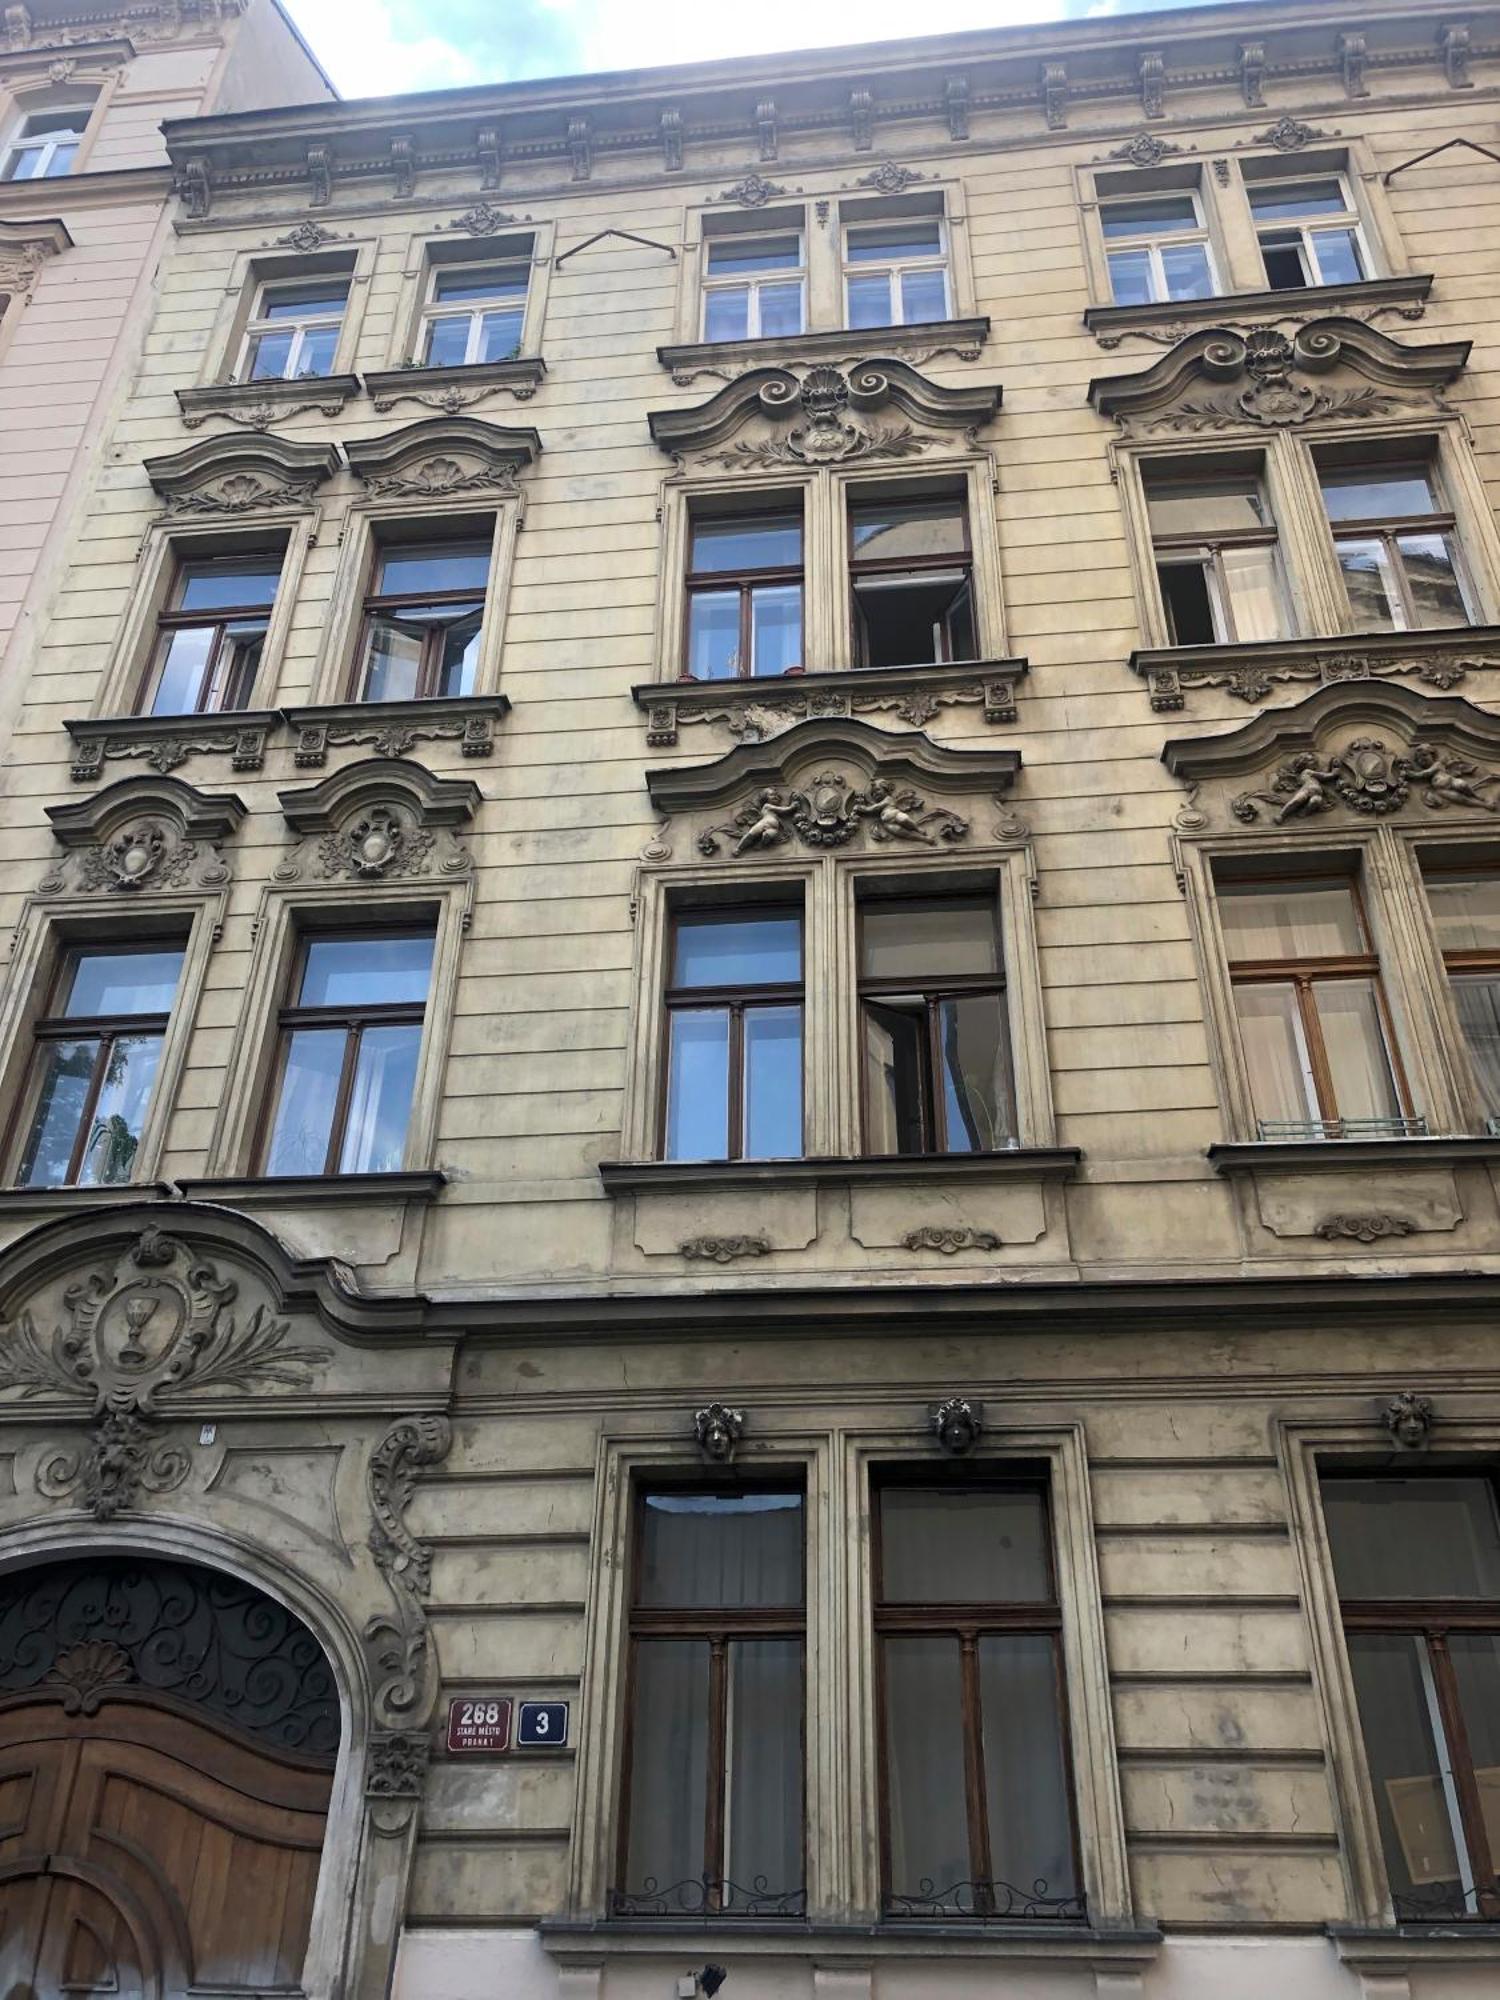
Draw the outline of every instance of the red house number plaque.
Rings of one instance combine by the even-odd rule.
[[[447,1728],[447,1748],[450,1753],[483,1752],[502,1752],[510,1746],[512,1703],[509,1697],[488,1699],[455,1698],[450,1701]]]

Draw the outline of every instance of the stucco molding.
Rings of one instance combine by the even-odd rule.
[[[437,367],[408,363],[398,368],[366,373],[365,384],[377,413],[385,415],[400,404],[414,404],[453,418],[503,393],[518,401],[530,401],[546,380],[546,363],[540,356],[499,361]]]
[[[300,415],[315,414],[330,419],[339,416],[348,402],[360,393],[360,376],[352,373],[281,381],[253,381],[213,384],[175,391],[185,429],[200,430],[211,418],[219,418],[240,429],[263,433]]]
[[[1462,630],[1440,629],[1351,635],[1343,639],[1298,639],[1209,646],[1140,648],[1130,655],[1131,669],[1146,682],[1152,708],[1161,714],[1181,710],[1188,691],[1222,688],[1236,700],[1253,707],[1269,699],[1280,687],[1322,686],[1389,679],[1410,679],[1442,694],[1463,683],[1471,671],[1500,668],[1500,627],[1482,626]]]
[[[1266,327],[1298,328],[1333,315],[1370,324],[1387,315],[1409,322],[1423,320],[1434,279],[1429,273],[1360,280],[1354,283],[1319,286],[1315,292],[1247,291],[1195,301],[1164,301],[1134,305],[1094,305],[1084,310],[1084,323],[1104,350],[1116,350],[1128,336],[1169,348],[1207,326],[1244,335]],[[1225,319],[1226,309],[1233,311],[1233,319]]]
[[[340,466],[338,451],[332,444],[295,443],[260,431],[242,431],[200,439],[175,454],[146,460],[143,468],[152,486],[165,502],[164,516],[237,516],[286,508],[304,510],[312,506],[314,493]]]
[[[747,367],[808,367],[825,362],[845,368],[859,365],[860,357],[849,353],[851,335],[846,329],[729,341],[696,341],[658,346],[657,356],[677,386],[686,387],[701,379],[715,378],[724,383],[733,383]],[[978,359],[992,326],[988,315],[977,315],[949,320],[880,330],[881,343],[915,369],[942,357],[970,362]]]
[[[678,742],[680,729],[700,724],[718,726],[735,742],[764,744],[808,718],[882,714],[909,728],[922,728],[946,707],[976,708],[984,724],[996,726],[1015,724],[1017,686],[1029,670],[1025,658],[1006,659],[885,669],[842,670],[785,677],[780,681],[674,681],[638,684],[631,695],[645,715],[648,747],[670,747]]]
[[[0,294],[14,296],[28,294],[44,264],[74,246],[72,237],[62,219],[28,220],[0,218]]]
[[[67,891],[115,895],[184,888],[221,889],[232,877],[220,845],[236,832],[246,812],[243,802],[234,794],[210,794],[172,777],[137,775],[108,786],[88,799],[45,808],[62,853],[38,884],[43,896]]]
[[[313,785],[278,793],[283,816],[294,837],[294,849],[272,870],[275,882],[291,882],[303,878],[368,882],[433,874],[460,878],[472,871],[472,856],[457,836],[480,804],[481,794],[474,781],[439,778],[410,760],[377,757],[346,766]]]
[[[417,499],[454,498],[469,494],[516,493],[518,473],[535,461],[542,443],[535,429],[509,429],[458,414],[420,420],[379,437],[348,441],[344,450],[351,470],[373,496]]]

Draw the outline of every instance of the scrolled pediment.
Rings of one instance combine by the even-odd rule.
[[[1466,366],[1472,343],[1459,341],[1415,345],[1397,341],[1376,328],[1351,318],[1329,317],[1310,321],[1292,332],[1266,326],[1246,333],[1227,327],[1211,327],[1189,334],[1156,363],[1134,373],[1094,379],[1088,392],[1093,406],[1128,434],[1278,428],[1337,419],[1369,419],[1431,402]]]
[[[73,239],[61,219],[31,220],[0,219],[0,294],[12,295],[29,291],[42,265],[50,258],[73,246]]]
[[[234,833],[246,813],[244,804],[235,794],[209,794],[173,777],[141,775],[119,781],[87,800],[46,808],[56,839],[65,851],[39,885],[45,895],[69,889],[85,893],[128,894],[192,886],[217,889],[231,879],[219,844]]]
[[[1292,708],[1267,711],[1228,733],[1170,740],[1161,753],[1168,769],[1190,787],[1195,825],[1283,827],[1388,817],[1422,811],[1486,821],[1500,816],[1500,717],[1457,696],[1428,697],[1400,685],[1362,682],[1323,687]]]
[[[542,442],[536,429],[501,427],[470,416],[441,416],[408,424],[379,438],[349,441],[344,449],[351,469],[371,494],[381,497],[445,499],[467,493],[515,492],[518,472],[536,460]]]
[[[736,858],[777,849],[812,850],[883,844],[919,848],[1015,837],[1016,823],[994,833],[976,823],[983,810],[1008,792],[1022,763],[1018,752],[1008,749],[961,751],[936,744],[921,732],[898,734],[852,719],[814,718],[794,725],[769,743],[742,742],[711,764],[648,770],[647,783],[653,805],[666,818],[690,822],[698,854]]]
[[[453,877],[469,874],[473,860],[457,834],[482,802],[479,788],[473,781],[445,779],[406,759],[370,759],[342,768],[316,784],[278,793],[284,818],[294,837],[294,848],[273,871],[276,880],[286,882],[304,878],[364,882],[431,875]]]
[[[648,420],[654,442],[678,459],[697,452],[700,464],[740,470],[789,465],[812,466],[921,455],[934,441],[933,433],[956,432],[970,436],[997,414],[1003,393],[997,384],[948,388],[932,382],[910,364],[887,356],[863,360],[753,368],[698,406],[651,412]],[[737,434],[753,424],[756,434],[744,439]]]
[[[308,509],[318,487],[338,471],[338,450],[330,444],[295,443],[272,435],[249,431],[204,438],[171,455],[147,460],[144,468],[153,488],[164,498],[166,515],[239,515],[285,508]]]

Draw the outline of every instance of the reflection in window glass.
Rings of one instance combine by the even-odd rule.
[[[667,1005],[668,1033],[664,1149],[666,1158],[794,1157],[802,1151],[802,952],[800,916],[789,912],[681,912],[675,920]]]

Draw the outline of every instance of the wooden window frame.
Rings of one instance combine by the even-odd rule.
[[[868,975],[864,969],[864,919],[870,908],[895,907],[928,910],[980,898],[956,892],[951,895],[930,892],[892,897],[866,897],[858,900],[857,1008],[860,1031],[860,1118],[865,1154],[869,1155],[868,1137],[872,1128],[868,1061],[864,1052],[863,1032],[868,1004],[884,995],[918,995],[924,1003],[926,1026],[920,1106],[922,1144],[918,1153],[899,1157],[955,1157],[953,1150],[936,1142],[947,1135],[946,1112],[938,1082],[941,1075],[939,1020],[941,1002],[952,998],[996,997],[1008,1046],[1010,1037],[1009,985],[999,913],[992,897],[985,899],[993,924],[998,970],[993,974],[951,975],[929,986],[918,979]],[[1009,1104],[1011,1132],[1019,1134],[1019,1113],[1014,1068],[1014,1051],[1011,1047]]]
[[[275,320],[268,317],[265,310],[268,295],[278,291],[311,286],[319,280],[317,271],[302,279],[287,274],[259,278],[241,338],[238,365],[233,378],[236,383],[326,380],[337,371],[338,351],[349,314],[354,282],[354,272],[331,271],[325,275],[332,281],[344,281],[346,297],[338,314],[310,312],[304,317]],[[291,331],[293,336],[285,370],[280,376],[254,376],[250,373],[253,344],[262,336]],[[295,366],[309,332],[334,330],[334,353],[327,373],[304,374]]]
[[[714,905],[685,903],[671,909],[668,915],[662,1008],[662,1034],[656,1114],[657,1158],[668,1159],[668,1109],[670,1096],[673,1020],[675,1013],[707,1008],[726,1008],[729,1015],[727,1091],[727,1160],[744,1161],[745,1087],[743,1018],[746,1007],[796,1007],[803,1046],[799,1096],[800,1147],[794,1158],[805,1157],[807,1133],[807,1062],[806,989],[807,914],[804,901]],[[704,914],[730,916],[749,914],[765,918],[796,917],[803,974],[797,982],[777,982],[759,986],[675,987],[672,982],[679,919]]]
[[[1419,466],[1438,499],[1445,499],[1439,454],[1433,449],[1410,457],[1373,455],[1360,459],[1321,456],[1314,447],[1314,469],[1327,526],[1332,539],[1336,571],[1352,618],[1355,609],[1338,549],[1343,540],[1379,541],[1384,548],[1388,570],[1396,589],[1403,624],[1392,629],[1415,632],[1428,629],[1419,620],[1399,540],[1402,534],[1441,535],[1449,545],[1454,577],[1469,626],[1479,617],[1476,593],[1467,570],[1467,559],[1457,513],[1450,507],[1439,507],[1430,513],[1416,516],[1379,515],[1335,520],[1329,512],[1321,477],[1325,471],[1368,470],[1374,475]]]
[[[953,317],[954,291],[950,235],[946,215],[939,210],[929,214],[879,216],[872,214],[841,218],[839,235],[840,287],[844,329],[854,332],[879,332],[878,324],[854,329],[850,315],[849,284],[851,277],[885,276],[889,285],[888,300],[893,315],[881,324],[892,327],[926,324],[932,322],[906,320],[901,309],[901,278],[908,272],[941,272],[944,292],[944,320]],[[938,224],[939,250],[931,255],[854,263],[848,249],[851,231],[899,227],[902,222]]]
[[[1359,876],[1334,872],[1327,874],[1237,873],[1213,880],[1215,896],[1239,887],[1292,888],[1336,883],[1349,889],[1360,930],[1371,948],[1367,953],[1284,960],[1237,960],[1230,956],[1226,938],[1225,953],[1232,998],[1242,986],[1279,983],[1293,986],[1317,1102],[1317,1115],[1307,1122],[1340,1126],[1345,1118],[1338,1110],[1313,985],[1318,980],[1369,978],[1373,989],[1386,1057],[1402,1120],[1411,1120],[1415,1115],[1367,910]]]
[[[698,340],[715,346],[722,341],[804,337],[810,331],[809,308],[809,244],[805,218],[800,217],[779,228],[771,225],[754,231],[705,233],[698,317]],[[729,242],[742,248],[780,236],[796,236],[799,259],[796,269],[788,268],[758,276],[754,272],[715,277],[712,272],[712,246]],[[760,328],[760,284],[787,285],[795,282],[798,286],[801,324],[794,334],[767,335]],[[716,337],[708,332],[709,301],[713,293],[744,289],[747,294],[746,333]]]
[[[493,537],[452,541],[403,540],[396,536],[374,542],[367,589],[362,596],[353,683],[348,699],[378,707],[383,703],[368,694],[374,627],[384,615],[407,608],[434,605],[470,606],[480,613],[479,647],[483,647],[483,621],[491,593],[494,561]],[[421,548],[435,555],[468,546],[478,552],[482,539],[485,558],[490,570],[483,587],[444,591],[384,593],[373,587],[383,573],[385,562],[393,552]],[[430,623],[424,629],[414,695],[389,699],[442,699],[438,684],[448,626]],[[475,687],[467,692],[477,692],[480,678],[479,664],[476,660]]]
[[[637,1479],[631,1497],[631,1531],[619,1788],[614,1867],[614,1902],[627,1897],[634,1742],[634,1711],[640,1638],[706,1639],[710,1649],[703,1844],[705,1911],[729,1921],[738,1913],[723,1909],[727,1758],[728,1646],[737,1639],[793,1638],[801,1641],[803,1678],[799,1763],[805,1775],[807,1762],[808,1541],[810,1516],[806,1485],[793,1479],[773,1477],[744,1484],[688,1484],[673,1480]],[[703,1607],[646,1607],[640,1602],[645,1508],[650,1497],[686,1491],[702,1497],[743,1497],[749,1494],[796,1493],[800,1502],[801,1591],[797,1602],[783,1606]],[[808,1801],[804,1776],[802,1824],[802,1882],[796,1886],[796,1901],[805,1902],[808,1868]],[[789,1918],[801,1915],[800,1910],[780,1913]],[[790,1889],[771,1895],[793,1896]]]
[[[316,1178],[335,1179],[344,1177],[338,1163],[345,1138],[361,1039],[366,1028],[394,1025],[414,1025],[425,1029],[436,969],[437,927],[420,928],[395,922],[357,927],[312,925],[298,931],[285,991],[300,993],[311,945],[331,939],[382,939],[425,936],[432,940],[433,954],[427,993],[422,1002],[373,1003],[362,1006],[308,1006],[295,1001],[285,1003],[277,1010],[275,1059],[255,1136],[254,1153],[257,1173],[269,1179],[268,1156],[276,1118],[282,1099],[292,1038],[299,1029],[344,1028],[346,1040],[323,1166]],[[407,1146],[416,1091],[407,1114]]]
[[[168,657],[171,635],[181,630],[212,629],[214,634],[197,704],[188,714],[231,713],[245,710],[260,673],[281,580],[280,572],[270,598],[263,605],[216,607],[212,614],[163,607],[155,619],[155,638],[137,706],[137,714],[150,715]],[[227,639],[227,626],[259,618],[265,626],[255,664],[247,674],[242,668],[238,681],[227,676],[220,687],[219,676]],[[226,553],[222,557],[178,555],[168,598],[180,597],[192,569],[219,561],[237,566],[256,559],[254,550],[240,554]],[[284,542],[276,553],[280,571],[285,571],[286,548]],[[224,698],[213,699],[217,687]]]
[[[74,938],[63,942],[51,971],[45,1011],[32,1027],[32,1046],[24,1088],[19,1095],[6,1130],[3,1156],[9,1164],[8,1185],[76,1187],[87,1145],[87,1136],[104,1082],[110,1052],[120,1037],[158,1036],[164,1050],[174,1010],[133,1015],[69,1016],[55,1012],[71,973],[84,956],[124,957],[163,948],[179,949],[182,958],[173,1000],[182,995],[187,965],[189,939],[185,931],[164,930],[121,941]],[[65,1180],[59,1183],[20,1182],[19,1173],[40,1101],[43,1079],[43,1048],[52,1042],[98,1038],[94,1067],[80,1114]],[[151,1094],[153,1100],[161,1082],[162,1066],[160,1056]],[[144,1135],[151,1108],[149,1098],[141,1126]]]
[[[869,668],[867,627],[858,600],[858,583],[861,578],[888,574],[897,575],[962,570],[968,595],[976,658],[981,657],[980,623],[975,577],[974,550],[966,490],[950,496],[919,492],[903,499],[901,495],[861,498],[858,485],[845,488],[848,525],[848,586],[850,603],[852,672]],[[956,555],[874,559],[860,558],[854,550],[853,526],[856,515],[884,507],[897,512],[937,508],[950,504],[957,510],[963,534],[963,550]],[[942,648],[935,662],[916,661],[901,663],[913,666],[952,663],[955,659],[945,617],[942,633]]]
[[[957,1636],[960,1644],[966,1816],[975,1903],[973,1915],[996,1916],[978,1672],[978,1640],[992,1633],[1043,1633],[1053,1636],[1052,1651],[1074,1880],[1080,1886],[1069,1901],[1083,1902],[1083,1876],[1064,1653],[1064,1620],[1059,1591],[1050,1482],[1045,1473],[1030,1477],[1007,1471],[947,1477],[927,1467],[872,1467],[869,1520],[872,1623],[875,1641],[874,1677],[878,1776],[881,1914],[891,1915],[892,1887],[889,1737],[884,1639],[893,1634]],[[890,1490],[945,1487],[961,1492],[1022,1492],[1041,1496],[1050,1597],[1041,1601],[887,1604],[884,1599],[883,1495]]]
[[[499,310],[519,313],[520,322],[513,355],[498,357],[505,360],[518,358],[524,347],[533,271],[533,258],[493,258],[431,262],[428,267],[417,341],[417,350],[420,366],[457,365],[480,365],[476,350],[481,337],[483,319],[488,313]],[[436,296],[440,278],[451,271],[492,273],[507,270],[524,271],[526,289],[518,305],[485,305],[482,300],[472,302],[466,307],[461,303],[443,305]],[[463,364],[435,364],[428,357],[432,326],[437,320],[462,318],[467,313],[469,321]]]
[[[792,518],[792,510],[741,514],[731,510],[718,511],[707,506],[690,512],[687,527],[681,670],[682,678],[698,680],[691,672],[694,597],[736,589],[739,595],[738,670],[734,680],[784,681],[786,674],[758,675],[754,673],[752,605],[755,590],[762,587],[783,587],[794,584],[799,588],[800,635],[798,667],[805,667],[807,627],[807,516],[799,493],[796,514],[803,558],[797,566],[783,565],[720,571],[697,571],[692,568],[694,538],[699,525],[730,523],[748,527]]]

